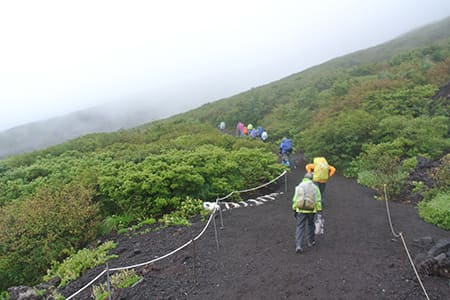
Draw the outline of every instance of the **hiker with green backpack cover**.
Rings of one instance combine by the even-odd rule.
[[[312,182],[313,174],[311,173],[306,173],[301,183],[296,186],[292,202],[292,208],[295,212],[295,216],[297,221],[295,237],[295,247],[297,253],[303,253],[302,242],[306,231],[307,233],[307,243],[310,247],[315,245],[315,215],[322,212],[321,199],[321,194],[317,185]]]

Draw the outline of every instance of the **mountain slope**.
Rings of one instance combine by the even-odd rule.
[[[66,115],[15,127],[0,133],[0,159],[7,156],[46,148],[50,146],[60,144],[68,140],[76,138],[90,133],[111,132],[123,129],[127,129],[178,113],[180,108],[168,101],[163,106],[157,101],[151,105],[144,102],[135,102],[131,101],[124,103],[111,103],[71,113]]]
[[[216,198],[232,190],[260,184],[284,168],[277,159],[279,141],[284,136],[292,137],[296,152],[304,151],[308,159],[324,155],[338,172],[357,179],[359,183],[373,188],[382,196],[385,191],[391,199],[410,200],[401,198],[401,188],[408,185],[426,199],[418,211],[423,219],[447,229],[450,224],[446,212],[450,211],[449,190],[450,111],[447,93],[439,93],[439,87],[450,80],[450,29],[447,35],[428,44],[379,61],[340,67],[325,64],[232,97],[208,104],[194,110],[127,130],[87,135],[46,149],[12,157],[0,161],[0,210],[4,217],[0,219],[0,266],[9,272],[0,272],[2,287],[36,281],[46,271],[52,260],[63,260],[67,255],[67,249],[80,249],[95,236],[97,226],[88,226],[92,221],[104,231],[125,229],[151,220],[166,223],[172,220],[184,221],[186,211],[201,209],[201,202]],[[222,134],[217,129],[218,121],[225,121],[231,133],[238,120],[268,129],[269,139],[264,143],[257,139]],[[435,160],[432,186],[425,180],[407,179],[423,158]],[[67,209],[59,204],[69,202],[78,209]],[[442,27],[448,29],[448,22],[443,22]]]
[[[254,122],[262,120],[264,116],[269,114],[274,108],[287,102],[289,94],[299,94],[302,89],[310,89],[311,81],[323,80],[323,76],[328,72],[336,73],[336,69],[350,67],[384,61],[402,52],[429,45],[435,42],[449,37],[450,27],[450,17],[443,20],[412,31],[386,43],[340,57],[277,81],[230,98],[199,108],[200,112],[212,109],[216,111],[212,114],[208,113],[208,120],[217,123],[224,119],[231,125],[237,123],[237,118]],[[0,158],[7,156],[44,148],[87,134],[95,132],[109,132],[132,127],[166,117],[175,113],[180,113],[180,108],[166,100],[163,104],[156,104],[152,106],[130,103],[121,107],[115,105],[103,106],[72,113],[68,115],[16,127],[0,133]],[[252,106],[264,106],[266,109],[256,110],[257,118],[255,118],[255,113],[251,114]],[[197,115],[194,111],[193,116],[205,119],[203,112]],[[229,110],[229,103],[236,107],[239,111]],[[280,137],[277,128],[275,128],[275,136]],[[322,85],[325,87],[331,83],[324,82]],[[248,105],[241,103],[244,98]],[[360,72],[368,72],[368,70],[360,70]],[[299,105],[305,105],[302,101]],[[227,102],[222,105],[223,101]]]

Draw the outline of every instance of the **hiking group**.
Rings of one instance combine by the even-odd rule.
[[[311,163],[305,165],[306,172],[301,182],[296,186],[292,202],[292,207],[296,219],[295,242],[295,250],[298,254],[303,252],[303,240],[306,236],[307,247],[313,247],[316,243],[315,234],[323,234],[323,227],[324,223],[323,210],[325,203],[324,197],[326,184],[329,178],[335,174],[336,168],[328,163],[324,157],[315,157]],[[236,126],[236,136],[257,138],[258,136],[262,141],[266,141],[269,136],[262,126],[254,127],[251,123],[246,126],[242,122],[238,122]],[[283,136],[279,148],[279,152],[281,159],[281,163],[288,167],[292,167],[290,157],[293,151],[293,144],[291,139]],[[223,132],[225,131],[225,122],[222,121],[219,125],[219,129]],[[294,168],[297,166],[293,164]]]
[[[305,166],[306,172],[302,181],[296,186],[292,202],[292,208],[294,211],[294,215],[297,221],[295,235],[295,250],[298,254],[303,252],[303,241],[306,232],[306,239],[308,247],[313,247],[316,243],[315,234],[323,234],[323,228],[324,220],[323,216],[324,200],[324,196],[326,183],[331,176],[333,176],[336,170],[333,166],[329,165],[327,161],[324,157],[315,157],[313,162]]]
[[[246,127],[243,122],[238,122],[236,126],[236,136],[246,137],[259,138],[264,142],[268,139],[268,134],[266,130],[261,126],[253,126],[250,122]]]

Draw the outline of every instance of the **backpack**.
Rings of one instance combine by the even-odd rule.
[[[260,136],[262,135],[260,134],[262,134],[264,130],[262,126],[258,126],[257,131],[257,135]]]
[[[288,139],[285,140],[284,148],[288,151],[292,151],[292,140]]]
[[[329,168],[328,163],[324,157],[316,157],[313,162],[314,164],[314,175],[313,180],[316,181],[324,181],[328,180],[329,175]]]
[[[289,153],[289,155],[292,151],[292,140],[288,139],[284,139],[281,144],[280,147],[281,153]]]
[[[315,184],[311,181],[310,180],[306,181],[302,181],[296,188],[295,191],[296,203],[296,207],[301,210],[308,210],[313,211],[316,205],[317,193],[317,188]]]

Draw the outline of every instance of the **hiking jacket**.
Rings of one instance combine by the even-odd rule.
[[[336,168],[333,166],[328,164],[329,171],[328,173],[328,177],[330,177],[334,175],[336,171]],[[312,163],[308,164],[305,167],[307,173],[310,173],[314,171],[314,164]],[[326,180],[317,180],[317,182],[319,182],[324,183],[328,181]]]
[[[321,198],[321,194],[319,188],[308,178],[303,178],[301,184],[308,184],[308,182],[310,182],[314,188],[315,190],[316,203],[315,204],[314,210],[302,210],[298,208],[297,209],[296,203],[297,205],[297,195],[294,191],[294,195],[292,201],[292,209],[297,212],[300,213],[315,213],[320,212],[322,211]]]
[[[292,150],[292,141],[289,139],[283,139],[281,143],[280,144],[280,153],[283,154],[287,153],[290,150]]]

